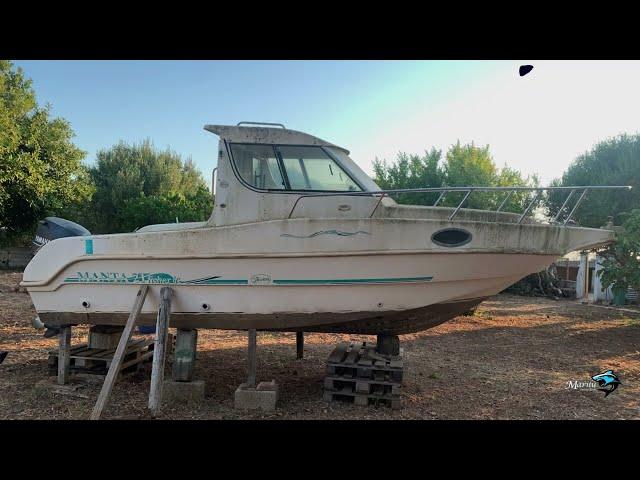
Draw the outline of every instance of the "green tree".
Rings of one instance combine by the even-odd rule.
[[[503,192],[495,194],[491,194],[491,208],[500,206],[506,197],[506,202],[502,209],[503,211],[519,213],[523,212],[536,193],[526,191],[520,192],[514,191],[509,194],[508,192]],[[514,186],[520,186],[537,187],[541,185],[537,174],[525,177],[519,171],[505,165],[500,171],[495,186],[503,187]],[[544,197],[539,197],[540,201],[544,200]],[[539,201],[535,203],[539,206]]]
[[[31,234],[38,220],[50,214],[57,214],[74,202],[90,196],[91,188],[86,169],[81,162],[85,154],[71,142],[74,134],[68,122],[61,118],[50,118],[49,107],[39,108],[31,82],[20,68],[15,68],[12,62],[1,59],[0,64],[0,242],[16,242]]]
[[[96,165],[90,168],[90,174],[95,185],[95,192],[88,208],[84,210],[83,221],[89,229],[96,233],[119,232],[127,232],[149,224],[174,222],[177,216],[180,222],[206,220],[212,211],[212,200],[211,195],[201,174],[190,159],[183,160],[181,156],[169,149],[161,150],[154,147],[149,139],[139,144],[129,144],[122,142],[109,149],[98,151]]]
[[[479,147],[473,143],[463,145],[459,141],[449,148],[443,162],[441,150],[432,149],[422,156],[400,153],[396,161],[390,165],[384,161],[374,160],[374,170],[377,184],[384,189],[396,189],[450,186],[527,186],[538,185],[537,177],[523,178],[520,172],[506,166],[501,169],[497,169],[489,150],[489,146]],[[505,197],[507,193],[492,193],[476,192],[469,196],[464,206],[469,208],[496,209]],[[432,205],[439,196],[439,192],[426,194],[402,194],[392,196],[400,203]],[[525,192],[511,195],[503,208],[506,211],[522,211],[531,194]],[[439,205],[445,206],[457,206],[465,194],[456,192],[447,194]]]
[[[443,183],[443,175],[439,165],[442,155],[441,151],[434,148],[425,152],[424,156],[413,154],[399,153],[396,162],[389,166],[386,161],[375,159],[373,166],[377,184],[384,190],[435,187],[440,187]],[[394,195],[393,198],[400,203],[433,204],[440,194],[428,193],[423,194],[404,194]]]
[[[628,286],[640,292],[640,209],[635,209],[630,212],[621,215],[625,220],[621,230],[617,233],[615,242],[604,249],[599,253],[604,259],[602,263],[603,268],[599,271],[603,288],[611,286],[614,291],[626,292]]]
[[[477,147],[474,143],[463,145],[458,140],[447,152],[444,164],[442,168],[447,186],[496,186],[498,175],[497,170],[489,151],[489,146]],[[464,206],[470,208],[488,208],[492,206],[492,193],[478,192],[470,195]],[[455,207],[460,203],[465,193],[448,193],[443,200],[441,205]]]
[[[623,218],[622,214],[640,206],[640,134],[631,135],[623,134],[598,143],[593,149],[577,157],[560,179],[553,180],[552,184],[557,186],[604,185],[630,185],[635,187],[631,190],[589,191],[572,217],[581,225],[591,227],[599,227],[605,224],[608,216],[613,216],[615,224],[620,224]],[[553,192],[548,196],[547,207],[551,215],[556,215],[569,192]],[[567,209],[571,209],[578,197],[575,193]]]

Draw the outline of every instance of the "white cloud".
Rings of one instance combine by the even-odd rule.
[[[351,149],[353,158],[367,171],[371,172],[371,160],[376,157],[394,159],[397,151],[420,152],[433,146],[444,150],[458,139],[482,145],[489,144],[497,166],[510,165],[527,174],[538,173],[544,183],[560,176],[575,157],[588,150],[598,141],[624,132],[633,133],[640,131],[640,61],[523,61],[500,64],[493,74],[477,81],[472,78],[452,96],[440,98],[436,104],[420,103],[405,107],[366,131],[361,131],[347,148]],[[534,70],[524,78],[517,74],[518,64],[533,63]]]

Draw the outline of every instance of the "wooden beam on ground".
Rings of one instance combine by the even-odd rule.
[[[296,332],[296,357],[297,359],[301,359],[303,358],[304,346],[304,332]]]
[[[62,385],[67,383],[69,379],[70,367],[70,357],[71,335],[71,326],[64,326],[60,328],[59,341],[58,370],[57,384]]]
[[[256,366],[257,360],[256,356],[257,338],[257,334],[256,329],[250,329],[248,332],[248,379],[247,383],[250,388],[255,388],[256,384]]]
[[[148,291],[148,285],[142,285],[138,291],[133,307],[121,336],[100,393],[90,417],[91,420],[98,420],[107,404],[113,387],[117,379],[122,362],[124,358],[128,343],[134,330],[136,321],[140,313]]]
[[[156,336],[154,350],[150,390],[148,408],[150,409],[152,416],[157,416],[161,407],[164,376],[165,358],[166,354],[171,305],[171,299],[174,291],[169,287],[163,287],[160,292],[161,299],[161,303],[158,311],[156,329]]]

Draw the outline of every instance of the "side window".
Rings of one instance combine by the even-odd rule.
[[[277,146],[278,150],[281,156],[291,188],[297,190],[342,191],[361,191],[361,189],[337,163],[319,147],[307,146]]]
[[[304,164],[302,160],[294,158],[288,158],[284,157],[283,160],[284,167],[292,190],[304,190],[311,189],[311,186],[307,177]]]
[[[275,152],[272,146],[268,145],[246,144],[231,144],[231,150],[235,164],[243,180],[254,187],[262,189],[280,189],[284,190],[286,187]]]

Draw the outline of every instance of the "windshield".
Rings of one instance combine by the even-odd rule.
[[[253,144],[231,144],[231,152],[238,171],[244,181],[255,187],[262,189],[275,190],[316,191],[363,191],[360,187],[342,167],[321,147],[313,146],[277,146]]]

